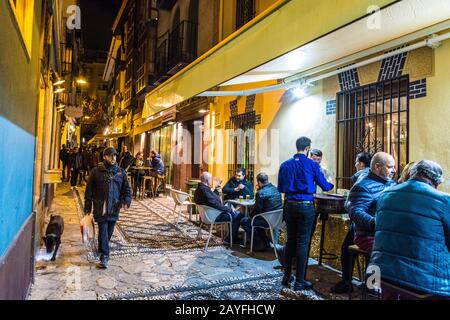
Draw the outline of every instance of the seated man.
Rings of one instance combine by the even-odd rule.
[[[450,195],[436,190],[443,181],[441,165],[431,161],[424,160],[417,163],[411,170],[411,177],[408,181],[386,190],[380,197],[377,204],[375,230],[375,241],[370,264],[380,268],[381,278],[395,285],[420,293],[433,295],[433,298],[450,298]],[[399,293],[395,292],[390,293],[383,289],[383,299],[397,299]]]
[[[351,178],[353,184],[354,184],[361,178],[366,177],[369,172],[370,167],[371,157],[370,153],[364,152],[362,152],[357,154],[355,162],[355,167],[357,171]]]
[[[152,169],[150,174],[153,175],[159,174],[160,175],[164,175],[165,170],[165,166],[159,154],[154,151],[151,151],[150,165]]]
[[[355,233],[354,242],[359,248],[369,253],[372,251],[374,239],[375,225],[375,212],[377,199],[385,189],[395,184],[392,178],[396,171],[394,158],[390,155],[384,152],[380,152],[375,154],[371,162],[370,170],[367,176],[363,177],[354,185],[350,191],[346,205],[348,209],[350,218],[354,226]]]
[[[222,192],[224,193],[224,200],[229,200],[238,199],[241,195],[245,199],[248,194],[252,198],[254,197],[253,190],[253,186],[251,182],[247,181],[245,177],[246,175],[244,168],[238,168],[236,171],[235,176],[230,179],[223,188]]]
[[[257,182],[259,190],[256,194],[255,203],[249,217],[242,218],[241,225],[247,234],[247,239],[251,240],[251,233],[252,227],[251,222],[253,217],[258,214],[275,210],[282,209],[282,198],[276,187],[269,182],[268,175],[263,172],[258,174],[257,178]],[[254,240],[253,247],[255,251],[266,250],[269,246],[269,244],[264,229],[260,228],[255,228],[254,235]],[[254,226],[269,227],[265,219],[261,217],[257,217],[254,222]]]
[[[223,213],[217,217],[216,222],[222,222],[231,220],[227,213],[231,214],[232,220],[232,238],[233,242],[236,242],[239,227],[241,218],[241,213],[237,210],[227,206],[223,205],[218,194],[218,189],[221,187],[218,185],[219,181],[215,179],[214,192],[212,191],[210,187],[212,183],[212,175],[208,172],[203,172],[201,176],[201,181],[195,191],[194,196],[194,200],[196,204],[208,206],[218,210],[222,211]],[[228,236],[225,240],[225,242],[230,243],[230,237]]]
[[[338,294],[346,293],[350,290],[353,290],[350,287],[354,265],[354,259],[352,260],[348,247],[354,244],[354,229],[352,224],[349,229],[347,233],[341,246],[341,254],[340,258],[342,269],[342,280],[335,285],[331,288],[331,292]],[[355,166],[357,171],[351,178],[353,185],[360,179],[368,175],[370,169],[371,155],[366,152],[361,152],[356,155]]]

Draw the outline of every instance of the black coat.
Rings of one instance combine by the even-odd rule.
[[[77,152],[78,153],[70,153],[68,157],[69,161],[69,166],[70,164],[71,169],[78,170],[82,170],[83,168],[83,158],[81,153]]]
[[[274,185],[270,183],[268,183],[258,190],[256,194],[255,200],[255,204],[251,212],[251,216],[266,212],[282,209],[282,196]]]
[[[248,194],[252,199],[254,196],[253,187],[252,183],[245,179],[242,181],[238,182],[235,177],[232,177],[226,184],[223,188],[223,190],[222,190],[225,195],[224,200],[228,200],[237,199],[242,195],[244,199]],[[246,187],[238,192],[237,192],[233,190],[241,183]]]
[[[90,213],[93,207],[94,218],[96,222],[117,221],[119,216],[120,209],[123,204],[130,206],[131,204],[131,191],[125,171],[116,165],[106,168],[105,163],[99,163],[97,167],[92,171],[89,177],[85,193],[85,198],[84,213]]]
[[[205,205],[214,208],[223,212],[228,212],[232,213],[232,209],[222,204],[219,195],[211,190],[208,186],[202,183],[199,183],[197,188],[195,191],[194,196],[194,200],[196,204],[201,205]]]

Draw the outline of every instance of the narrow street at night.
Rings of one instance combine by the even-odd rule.
[[[393,301],[412,301],[417,308],[425,301],[449,302],[450,291],[450,0],[0,0],[0,299],[53,305],[57,300],[112,305],[128,311],[128,305],[145,303],[145,309],[163,312],[163,319],[249,317],[276,319],[303,317],[308,306],[321,316],[356,313],[356,305],[371,316]]]

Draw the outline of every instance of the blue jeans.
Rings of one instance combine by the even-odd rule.
[[[243,215],[239,212],[235,213],[231,213],[232,219],[232,239],[234,243],[237,238],[238,232],[242,216]],[[230,218],[228,213],[223,212],[216,218],[215,222],[223,222],[230,221]],[[230,240],[228,234],[227,240]]]
[[[105,257],[103,256],[109,257],[110,252],[109,243],[110,240],[113,234],[116,221],[106,221],[102,222],[98,222],[98,231],[99,229],[98,238],[98,248],[100,256],[101,257]]]
[[[255,228],[254,235],[254,241],[253,245],[255,248],[259,248],[267,245],[267,239],[264,228]],[[247,235],[247,239],[251,241],[251,236],[252,226],[251,224],[252,218],[248,217],[246,217],[241,220],[241,225]],[[260,227],[269,228],[269,226],[264,218],[260,217],[256,217],[254,221],[254,226],[256,227]]]
[[[315,210],[312,202],[308,203],[294,202],[288,201],[285,206],[283,212],[287,230],[286,257],[286,263],[285,274],[291,275],[292,261],[293,257],[296,256],[296,281],[300,282],[304,281],[305,272],[307,265],[309,252],[308,252],[315,220]]]

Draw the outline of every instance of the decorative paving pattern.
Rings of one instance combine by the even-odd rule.
[[[154,289],[153,288],[119,293],[106,294],[98,297],[101,300],[239,300],[268,300],[291,299],[282,294],[282,288],[280,284],[280,272],[272,272],[274,273],[259,274],[243,277],[231,277],[213,281],[206,281],[204,280],[200,283],[193,283],[189,285],[165,287]]]
[[[181,217],[177,224],[171,210],[157,201],[152,199],[148,199],[144,202],[134,202],[129,210],[122,213],[117,225],[120,229],[128,242],[145,246],[150,248],[170,250],[176,249],[203,248],[208,238],[209,232],[200,228],[193,223]],[[212,235],[210,242],[210,246],[215,246],[224,244],[219,237]]]
[[[176,223],[170,207],[174,203],[168,198],[161,197],[156,200],[150,199],[146,199],[142,201],[133,201],[129,210],[121,213],[112,238],[110,242],[111,258],[124,258],[149,253],[159,253],[174,249],[178,252],[183,252],[189,250],[203,250],[210,230],[200,229],[197,225],[192,222],[188,221],[188,214],[184,209],[178,223]],[[94,261],[98,260],[97,247],[97,239],[86,245],[88,252],[87,257],[88,261]],[[83,214],[81,195],[77,189],[74,196],[79,201],[75,201],[80,220]],[[222,246],[223,242],[221,238],[217,236],[213,233],[208,247]]]

